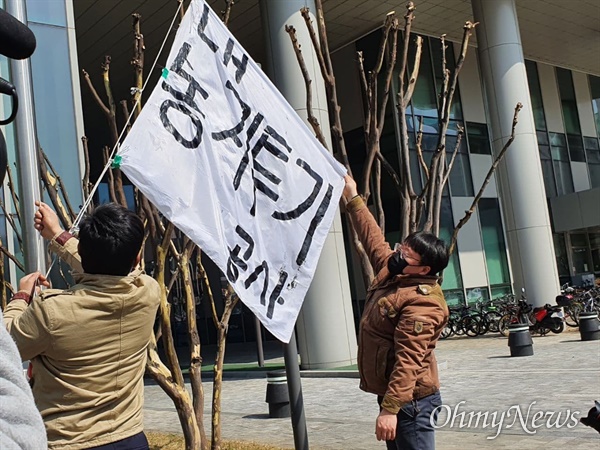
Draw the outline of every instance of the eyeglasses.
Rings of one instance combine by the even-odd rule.
[[[401,255],[403,259],[404,259],[408,262],[412,261],[416,263],[414,264],[409,264],[412,265],[418,266],[422,264],[421,263],[420,257],[418,258],[413,256],[406,252],[409,251],[415,252],[407,246],[401,243],[396,243],[394,247],[394,251],[400,252]]]

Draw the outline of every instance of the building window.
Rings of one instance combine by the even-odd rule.
[[[452,307],[463,306],[465,305],[465,298],[464,293],[462,289],[458,289],[448,290],[444,289],[444,296],[448,307]]]
[[[457,251],[454,251],[450,257],[450,261],[447,267],[443,272],[443,282],[442,287],[445,293],[447,290],[451,291],[460,289],[462,292],[462,281],[461,270]],[[454,227],[451,205],[450,201],[448,197],[442,198],[440,221],[440,229],[439,238],[448,244],[450,243],[452,234]]]
[[[491,155],[491,149],[488,131],[487,124],[483,123],[467,122],[466,127],[466,131],[469,150],[470,154],[482,154]]]
[[[490,285],[494,285],[510,283],[510,279],[508,263],[500,213],[498,199],[494,198],[481,198],[478,205],[479,214],[483,244],[489,281]]]
[[[536,129],[546,131],[546,125],[545,116],[542,99],[541,88],[540,86],[538,72],[536,63],[532,61],[526,60],[525,63],[527,76],[532,107]]]
[[[474,196],[474,192],[471,173],[470,162],[467,150],[466,139],[462,138],[461,142],[449,175],[449,184],[453,196],[464,197],[470,197]],[[457,143],[457,139],[456,135],[450,135],[450,130],[446,139],[447,162],[450,163],[451,158]]]
[[[582,162],[586,161],[585,157],[585,153],[583,145],[583,140],[581,136],[577,135],[567,135],[567,140],[569,151],[571,161]]]
[[[478,287],[466,289],[467,299],[467,305],[475,305],[477,302],[489,300],[489,292],[487,287]]]
[[[600,138],[600,77],[589,75],[590,90],[592,101],[592,105],[596,126],[597,133]]]
[[[567,134],[581,135],[580,123],[578,115],[577,106],[571,71],[563,68],[556,68],[556,72],[560,97],[561,98],[562,110],[565,128]]]
[[[553,233],[553,241],[555,253],[557,268],[559,277],[561,284],[570,281],[570,273],[564,233]]]
[[[510,284],[506,284],[502,285],[492,286],[491,287],[492,300],[512,293],[512,288]]]
[[[600,233],[589,233],[590,248],[592,255],[593,271],[600,274]]]
[[[543,175],[546,194],[547,197],[557,197],[557,192],[552,159],[547,132],[543,131],[538,131],[537,134],[538,145]]]
[[[592,266],[589,250],[590,248],[587,233],[571,233],[571,245],[572,257],[574,273],[577,274],[588,273],[592,271]]]
[[[558,195],[563,195],[575,192],[572,175],[565,137],[562,133],[549,133],[550,137],[550,145],[556,182]]]
[[[591,137],[584,137],[584,144],[587,157],[588,166],[592,188],[600,187],[600,148],[599,143],[597,138]]]

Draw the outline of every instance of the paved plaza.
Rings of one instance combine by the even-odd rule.
[[[507,345],[507,339],[491,335],[478,338],[453,338],[439,343],[437,352],[444,404],[438,423],[441,427],[436,435],[438,449],[551,449],[588,450],[600,448],[600,435],[592,429],[575,423],[576,419],[586,415],[594,400],[600,400],[600,341],[581,342],[577,331],[534,338],[534,356],[513,358]],[[350,450],[385,449],[385,445],[375,440],[374,425],[378,409],[375,396],[359,391],[356,373],[332,373],[324,378],[321,373],[303,373],[302,384],[310,448],[326,450]],[[295,447],[290,419],[268,419],[268,406],[265,402],[266,381],[264,373],[238,373],[237,378],[225,379],[222,395],[222,430],[224,439],[254,441],[289,448]],[[171,401],[159,387],[149,382],[145,390],[145,430],[181,433],[179,421]],[[206,402],[205,406],[206,428],[210,431],[210,400],[213,383],[205,381]],[[283,361],[271,350],[267,355],[271,361]],[[483,415],[488,412],[486,424]]]

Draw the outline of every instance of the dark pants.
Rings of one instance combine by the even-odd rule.
[[[439,412],[439,407],[442,403],[440,391],[418,400],[414,400],[401,408],[397,415],[397,420],[396,437],[394,441],[386,441],[387,450],[435,450],[435,444],[434,429],[433,425],[437,420]],[[381,406],[382,397],[378,397],[378,401]]]
[[[149,446],[145,433],[141,432],[133,436],[108,444],[95,447],[92,447],[88,450],[149,450]]]

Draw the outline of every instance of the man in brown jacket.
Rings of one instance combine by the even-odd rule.
[[[48,289],[32,297],[36,283],[47,285],[45,278],[39,273],[30,274],[21,280],[19,289],[5,310],[5,324],[16,343],[22,359],[33,361],[33,396],[44,421],[50,449],[116,448],[121,449],[148,449],[148,444],[143,432],[143,376],[145,369],[146,353],[159,303],[160,293],[158,283],[138,269],[132,271],[139,262],[144,233],[142,221],[133,212],[114,204],[101,205],[81,221],[78,239],[61,229],[55,213],[45,204],[39,202],[34,225],[44,238],[51,240],[50,248],[71,266],[76,284],[67,290]]]
[[[348,202],[346,207],[358,236],[368,255],[376,276],[368,291],[359,331],[358,360],[361,390],[377,394],[381,410],[376,422],[376,435],[378,440],[386,440],[388,450],[429,450],[435,448],[434,426],[441,401],[437,364],[433,351],[448,317],[448,309],[436,275],[447,266],[449,257],[446,244],[430,233],[414,233],[408,236],[396,252],[391,250],[380,228],[357,191],[356,182],[347,175],[344,196]]]

